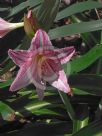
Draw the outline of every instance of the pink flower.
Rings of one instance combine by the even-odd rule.
[[[10,91],[15,91],[24,87],[32,83],[35,85],[36,89],[37,92],[40,99],[43,99],[44,93],[45,88],[46,90],[46,82],[50,83],[53,86],[62,91],[66,93],[71,93],[70,87],[69,86],[67,82],[67,78],[65,74],[63,68],[62,70],[61,64],[67,63],[70,60],[74,53],[75,52],[74,47],[68,47],[61,49],[54,49],[50,40],[46,32],[40,29],[36,32],[36,33],[34,38],[32,40],[30,49],[28,51],[22,50],[14,51],[10,49],[9,49],[8,53],[10,57],[14,62],[16,64],[20,67],[20,69],[15,80],[13,82],[10,88]]]
[[[17,23],[10,23],[1,18],[0,19],[0,38],[4,37],[6,34],[15,29],[23,26],[25,24],[23,22]]]

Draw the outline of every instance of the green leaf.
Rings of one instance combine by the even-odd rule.
[[[75,88],[77,88],[85,91],[86,92],[87,92],[93,95],[102,96],[102,77],[97,75],[93,75],[83,74],[85,75],[80,74],[78,75],[74,75],[70,76],[69,81],[70,85]]]
[[[96,121],[92,123],[91,123],[87,126],[82,129],[76,133],[71,136],[101,136],[102,134],[102,120],[97,120],[99,121]]]
[[[98,39],[97,39],[95,35],[94,37],[94,35],[91,31],[90,33],[88,32],[86,33],[82,33],[81,36],[83,40],[83,42],[85,42],[89,47],[93,47],[91,46],[98,44],[96,43],[100,43]],[[76,16],[74,15],[72,16],[71,17],[71,21],[74,23],[81,23],[83,21]]]
[[[73,4],[72,6],[68,7],[61,11],[57,14],[56,20],[59,20],[72,15],[78,13],[88,10],[96,8],[102,8],[102,4],[94,1],[83,1],[85,2],[81,2]]]
[[[0,112],[2,116],[3,119],[9,121],[10,121],[14,120],[15,116],[15,113],[13,109],[11,108],[6,104],[0,101]]]
[[[13,80],[14,79],[12,79],[2,82],[0,82],[0,88],[4,88],[5,87],[10,86]]]
[[[59,117],[63,116],[62,117],[64,116],[59,112],[56,110],[55,111],[56,108],[56,106],[54,110],[53,108],[53,110],[49,108],[50,109],[44,108],[45,109],[35,110],[31,112],[37,115],[41,115],[54,116],[58,116],[56,117],[61,116]]]
[[[1,8],[0,6],[0,12],[10,11],[9,10],[9,8]]]
[[[33,7],[40,5],[38,4],[42,4],[40,3],[44,1],[42,0],[29,0],[28,2],[29,6],[35,8]]]
[[[102,46],[100,45],[98,45],[94,47],[90,50],[84,55],[78,58],[74,59],[68,63],[63,66],[65,71],[67,74],[71,74],[79,72],[90,66],[90,65],[102,56]]]
[[[60,117],[65,118],[67,116],[63,113],[67,113],[65,111],[65,108],[63,108],[63,103],[62,105],[61,101],[58,101],[61,99],[57,98],[55,101],[55,98],[58,97],[56,94],[48,93],[49,92],[45,93],[45,97],[43,101],[39,101],[38,96],[37,97],[36,93],[30,93],[36,91],[34,90],[22,89],[19,93],[20,97],[12,101],[11,102],[12,107],[14,104],[14,108],[19,114],[19,112],[22,113],[26,113],[26,111],[29,111],[30,115],[32,113],[38,115],[44,115],[44,114],[48,116],[51,115],[55,117],[58,116],[56,117]]]
[[[32,136],[36,135],[34,136],[65,136],[63,135],[69,133],[70,135],[72,127],[72,123],[69,121],[70,122],[66,121],[62,121],[49,123],[45,123],[38,121],[40,122],[35,123],[37,122],[33,123],[28,123],[27,126],[26,124],[24,128],[18,131],[19,130],[5,134],[2,135],[2,133],[0,136],[16,136],[14,135],[19,136],[28,136],[28,135]],[[40,132],[39,130],[40,128]]]
[[[23,2],[21,3],[10,10],[10,12],[8,16],[9,19],[11,17],[14,16],[28,7],[28,2]]]
[[[77,120],[73,121],[73,133],[77,132],[82,128],[88,125],[88,122],[89,118],[87,117],[83,120]]]
[[[7,60],[6,60],[4,68],[0,71],[0,76],[4,74],[11,68],[15,65],[12,60],[11,61],[8,57]]]
[[[38,11],[37,14],[38,19],[41,26],[41,27],[47,31],[49,30],[57,14],[59,8],[60,0],[49,0],[51,1],[47,0],[43,0],[45,1],[41,4],[41,6]]]
[[[89,32],[93,31],[102,30],[102,19],[99,20],[86,22],[76,23],[71,24],[62,26],[57,28],[51,29],[49,32],[50,39],[56,39],[56,38],[68,36],[81,33]]]
[[[77,116],[78,119],[73,121],[73,134],[80,130],[82,128],[88,125],[89,117],[89,111],[88,107],[89,109],[88,104],[79,104],[79,106],[78,104],[76,108],[77,114],[78,118]]]
[[[77,88],[72,88],[73,94],[78,95],[89,95],[91,93],[87,92],[86,92]]]
[[[59,93],[64,104],[66,108],[68,114],[73,121],[76,120],[76,115],[74,110],[69,100],[67,95],[64,93],[59,91]]]

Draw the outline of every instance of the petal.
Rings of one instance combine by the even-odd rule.
[[[24,51],[25,50],[20,50],[16,51],[9,49],[8,54],[13,61],[13,62],[19,66],[23,65],[26,61],[27,63],[27,60],[31,58],[32,54],[32,52]]]
[[[48,82],[52,82],[56,80],[57,78],[58,80],[58,74],[60,69],[61,71],[61,66],[59,60],[55,59],[55,60],[50,59],[46,59],[43,63],[42,61],[41,69],[42,67],[42,71],[43,79]]]
[[[42,89],[36,88],[36,89],[38,96],[39,100],[43,100],[44,96],[44,90]]]
[[[52,50],[53,48],[52,44],[47,33],[44,31],[40,29],[36,32],[36,33],[33,39],[32,40],[30,50],[40,49],[38,48],[42,47],[43,50]]]
[[[58,58],[61,62],[61,64],[65,64],[66,63],[71,59],[75,52],[75,50],[73,46],[72,47],[68,47],[60,49],[55,49],[55,52],[58,57]]]
[[[10,30],[0,30],[0,38],[4,37],[6,34],[10,32]]]
[[[51,83],[52,86],[60,90],[61,91],[65,92],[66,93],[70,93],[71,91],[71,90],[68,83],[67,82],[67,78],[64,71],[62,70],[60,71],[59,72],[59,76],[58,80],[55,81]]]
[[[9,31],[10,33],[10,28],[9,27],[10,23],[1,18],[0,19],[0,38],[4,37]]]
[[[26,63],[26,65],[23,65],[18,72],[17,76],[13,82],[10,87],[10,91],[15,91],[27,86],[29,83],[30,85],[30,80],[28,74],[28,69],[29,71],[28,67],[29,69],[29,64]]]
[[[10,23],[6,21],[0,17],[0,25],[3,25],[8,24]]]
[[[33,83],[38,90],[45,90],[46,86],[44,82],[43,83],[42,78],[41,67],[38,67],[38,64],[37,59],[35,56],[33,61],[32,59],[32,62],[30,66],[30,69],[28,75],[30,79],[31,83]]]

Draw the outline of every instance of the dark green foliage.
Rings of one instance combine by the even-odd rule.
[[[12,1],[13,2],[0,1],[0,17],[11,22],[16,22],[23,21],[23,17],[24,13],[27,13],[28,9],[32,9],[38,20],[41,28],[47,31],[52,41],[57,48],[59,48],[59,43],[56,43],[56,39],[61,38],[61,47],[65,47],[64,41],[66,37],[76,34],[80,34],[80,38],[83,43],[84,41],[84,48],[81,44],[77,46],[76,41],[72,42],[75,46],[76,50],[79,54],[79,56],[63,66],[66,73],[69,77],[69,83],[72,89],[74,96],[71,97],[66,94],[60,93],[56,89],[47,87],[43,101],[39,101],[34,87],[31,85],[27,87],[22,89],[18,92],[13,93],[9,92],[9,87],[16,75],[18,69],[15,65],[8,57],[7,52],[9,48],[14,49],[23,49],[25,50],[29,48],[31,39],[28,38],[25,33],[23,28],[13,31],[0,40],[0,77],[2,78],[6,77],[6,81],[0,83],[0,114],[1,112],[0,121],[0,136],[29,136],[27,135],[34,136],[32,135],[38,136],[42,135],[47,136],[96,136],[102,136],[102,36],[101,32],[102,28],[102,19],[97,16],[96,12],[96,8],[102,10],[102,4],[95,1],[89,1],[77,2],[70,6],[66,6],[61,3],[60,4],[60,0],[26,0],[16,2]],[[11,122],[8,122],[8,114],[13,115],[11,114],[15,113],[15,121]],[[64,21],[70,18],[71,24],[65,25]],[[67,46],[72,45],[69,40],[66,45]],[[93,19],[93,14],[95,14],[95,18],[98,20]]]

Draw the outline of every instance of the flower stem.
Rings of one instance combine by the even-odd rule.
[[[19,28],[24,26],[24,22],[19,22],[21,23],[16,23],[16,28]]]
[[[24,22],[20,22],[18,23],[10,23],[10,28],[12,29],[16,29],[24,26]]]

